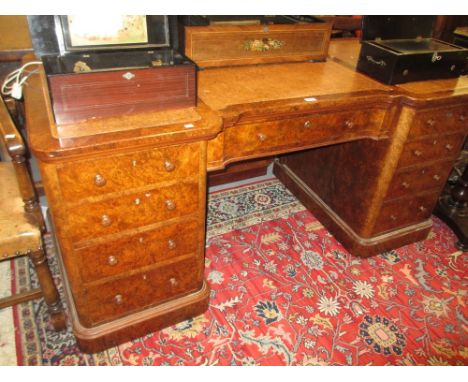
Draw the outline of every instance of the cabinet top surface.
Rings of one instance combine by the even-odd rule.
[[[308,62],[283,64],[258,65],[224,68],[209,69],[199,72],[198,82],[199,86],[199,96],[210,108],[221,111],[230,106],[289,99],[352,94],[364,92],[386,91],[391,92],[391,88],[333,61],[312,63]]]

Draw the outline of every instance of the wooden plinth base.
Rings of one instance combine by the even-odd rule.
[[[142,336],[194,317],[204,313],[208,308],[210,290],[205,280],[201,290],[191,294],[124,317],[120,319],[91,328],[83,327],[79,321],[74,306],[70,309],[74,335],[81,350],[86,353],[94,353]],[[70,298],[66,298],[69,304],[73,301]]]
[[[430,218],[424,222],[406,227],[373,237],[367,238],[361,237],[345,222],[305,183],[286,165],[279,162],[275,161],[273,172],[278,179],[298,198],[305,207],[311,211],[314,215],[350,253],[356,256],[367,257],[378,254],[382,252],[397,248],[426,238],[432,226],[432,222]]]

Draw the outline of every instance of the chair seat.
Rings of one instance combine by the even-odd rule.
[[[11,162],[0,162],[0,259],[4,259],[17,256],[18,252],[22,254],[41,248],[41,234],[39,229],[35,226],[33,221],[30,221],[31,217],[24,211],[24,204],[20,192],[14,167]]]

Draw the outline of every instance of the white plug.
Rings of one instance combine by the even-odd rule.
[[[19,100],[22,98],[22,85],[17,82],[16,82],[12,84],[11,96],[16,99]]]

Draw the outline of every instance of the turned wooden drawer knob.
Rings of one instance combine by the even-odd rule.
[[[304,128],[310,128],[311,126],[311,122],[308,120],[304,122]]]
[[[176,279],[177,278],[170,278],[170,280],[169,280],[172,287],[175,287],[178,283]]]
[[[262,142],[266,141],[267,137],[266,135],[262,133],[258,133],[257,136],[258,139]]]
[[[408,189],[410,186],[410,184],[406,182],[403,182],[402,185],[405,189]]]
[[[94,182],[97,187],[101,187],[105,185],[106,183],[106,179],[100,174],[96,174],[94,178]]]
[[[435,120],[431,119],[427,120],[427,125],[431,127],[433,127],[435,124]]]
[[[171,172],[175,170],[175,165],[172,161],[168,160],[165,160],[164,163],[164,167],[167,172]]]
[[[448,144],[444,147],[449,151],[451,151],[453,149],[453,145],[449,144]]]
[[[423,154],[422,152],[418,150],[414,150],[413,152],[415,156],[419,157]]]
[[[139,198],[135,198],[134,200],[134,204],[138,206],[139,205],[141,204],[141,199]]]
[[[116,257],[111,255],[111,256],[108,257],[108,264],[112,266],[116,265],[118,262],[117,258]]]
[[[354,127],[354,122],[350,121],[352,120],[349,120],[345,121],[345,126],[350,129]]]
[[[397,219],[398,218],[394,215],[390,215],[390,219],[393,221],[396,221]]]
[[[114,297],[114,300],[117,305],[121,305],[123,303],[123,299],[122,295],[118,294]]]
[[[438,181],[442,178],[440,176],[436,174],[436,175],[433,176],[433,179],[436,181]]]
[[[112,219],[107,215],[102,215],[101,218],[101,224],[106,227],[111,225],[112,223]]]
[[[465,114],[461,114],[459,117],[460,122],[461,121],[465,121],[466,119],[466,115]]]
[[[424,212],[426,212],[427,208],[423,206],[419,206],[419,211]]]
[[[167,242],[168,247],[171,251],[172,250],[176,248],[176,242],[174,240],[170,239]]]
[[[168,210],[174,210],[176,207],[175,202],[173,200],[169,199],[165,201],[165,205]]]

